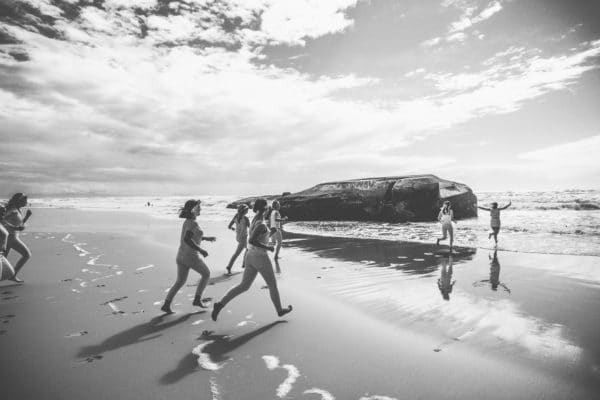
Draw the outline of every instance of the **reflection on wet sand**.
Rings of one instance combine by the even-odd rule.
[[[437,282],[440,292],[444,300],[450,300],[450,294],[456,281],[455,279],[453,282],[452,277],[453,273],[452,256],[447,257],[449,258],[442,258],[441,275]]]
[[[554,321],[547,321],[542,317],[525,312],[517,298],[490,298],[472,290],[473,286],[461,287],[460,282],[473,282],[479,273],[482,259],[474,253],[463,255],[467,249],[459,249],[459,253],[451,258],[433,254],[436,250],[433,245],[384,241],[295,235],[288,246],[317,255],[330,266],[332,262],[337,267],[323,270],[324,277],[323,282],[324,287],[347,302],[398,325],[407,326],[426,334],[449,338],[462,343],[474,343],[485,348],[506,351],[508,346],[515,346],[513,353],[519,353],[520,349],[526,349],[527,358],[537,359],[541,357],[573,361],[581,355],[581,348],[565,337],[564,326]],[[497,253],[491,260],[490,282],[506,289],[499,279],[500,266]],[[445,301],[451,294],[453,301]]]
[[[481,286],[486,283],[489,283],[491,290],[496,291],[500,285],[506,292],[510,294],[511,292],[507,285],[504,283],[500,282],[500,265],[497,254],[497,249],[493,254],[488,256],[491,261],[490,264],[490,272],[489,279],[482,280],[474,282],[472,286]]]

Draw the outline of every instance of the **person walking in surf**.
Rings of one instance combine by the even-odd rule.
[[[178,217],[185,219],[183,223],[181,234],[180,244],[176,259],[177,269],[177,278],[175,282],[168,292],[161,310],[167,313],[173,313],[170,306],[174,297],[187,280],[190,268],[201,274],[201,279],[197,287],[194,299],[192,305],[203,308],[207,308],[203,303],[202,295],[210,276],[210,271],[204,260],[208,256],[207,252],[199,246],[203,240],[213,242],[217,238],[205,236],[199,226],[197,219],[201,211],[201,200],[187,200]]]
[[[491,203],[491,208],[487,208],[478,206],[478,208],[490,212],[490,224],[492,231],[488,236],[488,239],[491,239],[493,235],[495,242],[496,247],[498,243],[497,237],[500,230],[501,225],[500,218],[500,211],[506,209],[511,206],[512,202],[510,200],[507,205],[503,207],[498,207],[498,203],[496,202]]]
[[[249,207],[245,204],[241,204],[238,208],[236,215],[232,219],[228,226],[228,228],[236,232],[236,238],[238,245],[226,268],[227,272],[226,275],[231,275],[231,270],[234,263],[243,250],[247,248],[248,230],[250,225],[250,221],[246,215],[249,209]],[[242,268],[244,268],[244,264],[242,264]],[[232,226],[235,225],[235,228]]]
[[[450,251],[454,250],[453,249],[453,227],[452,223],[455,222],[453,212],[450,201],[445,201],[438,215],[438,220],[442,225],[442,231],[443,237],[437,239],[436,244],[439,246],[440,241],[445,240],[449,235],[450,247]]]
[[[221,310],[232,300],[249,289],[257,275],[260,274],[268,285],[270,296],[277,313],[280,317],[292,311],[291,305],[285,308],[282,307],[276,279],[270,259],[266,251],[274,251],[273,246],[267,245],[268,241],[269,231],[264,220],[267,202],[264,198],[259,198],[254,203],[253,210],[256,214],[252,221],[250,228],[250,235],[248,243],[248,251],[245,257],[245,267],[241,283],[231,288],[220,301],[214,303],[211,318],[216,321]]]

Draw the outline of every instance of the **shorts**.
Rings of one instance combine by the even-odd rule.
[[[499,225],[498,227],[491,227],[491,228],[493,232],[493,233],[498,234],[500,229]]]
[[[453,227],[451,223],[444,223],[442,226],[442,230],[443,236],[447,236],[448,231],[453,233]]]
[[[245,256],[244,261],[244,265],[247,269],[248,267],[253,268],[258,271],[260,271],[266,268],[273,269],[271,261],[268,255],[266,250],[256,248],[252,247],[248,251]]]

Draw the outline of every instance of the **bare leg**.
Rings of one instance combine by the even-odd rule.
[[[251,265],[246,265],[243,275],[242,280],[239,284],[231,288],[219,302],[214,303],[211,318],[216,321],[219,313],[224,306],[229,302],[239,295],[243,293],[249,289],[257,275],[257,270]]]
[[[451,226],[448,230],[450,239],[450,251],[452,251],[453,247],[453,229]]]
[[[265,260],[265,265],[260,265],[259,272],[265,281],[268,286],[271,300],[276,309],[277,313],[281,313],[282,309],[277,283],[270,260]]]
[[[7,252],[13,249],[19,253],[21,257],[15,265],[14,269],[15,273],[12,279],[16,281],[21,281],[17,277],[18,273],[25,264],[31,257],[31,252],[18,236],[10,235],[8,239]]]
[[[210,277],[210,272],[208,267],[203,260],[199,259],[194,264],[189,267],[201,275],[201,279],[197,287],[194,300],[192,305],[199,306],[205,308],[202,303],[202,296],[203,292],[206,287]]]
[[[169,313],[171,313],[170,304],[177,293],[185,283],[187,279],[189,272],[189,268],[181,263],[177,261],[177,278],[175,282],[167,294],[164,304],[161,308],[162,311]]]
[[[274,258],[277,259],[279,258],[279,254],[282,244],[283,236],[282,238],[282,233],[281,229],[278,229],[274,236],[276,244]]]
[[[245,243],[241,242],[242,243],[239,243],[226,268],[228,273],[231,273],[231,269],[233,265],[237,258],[245,248],[246,247]]]

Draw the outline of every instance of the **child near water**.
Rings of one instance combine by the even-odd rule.
[[[507,205],[503,207],[498,208],[498,203],[496,202],[491,203],[491,208],[487,208],[478,206],[478,208],[486,211],[490,211],[490,215],[491,219],[490,224],[492,231],[487,238],[490,239],[493,235],[495,242],[496,247],[498,243],[497,237],[501,226],[500,219],[500,210],[504,210],[511,206],[511,200]]]

